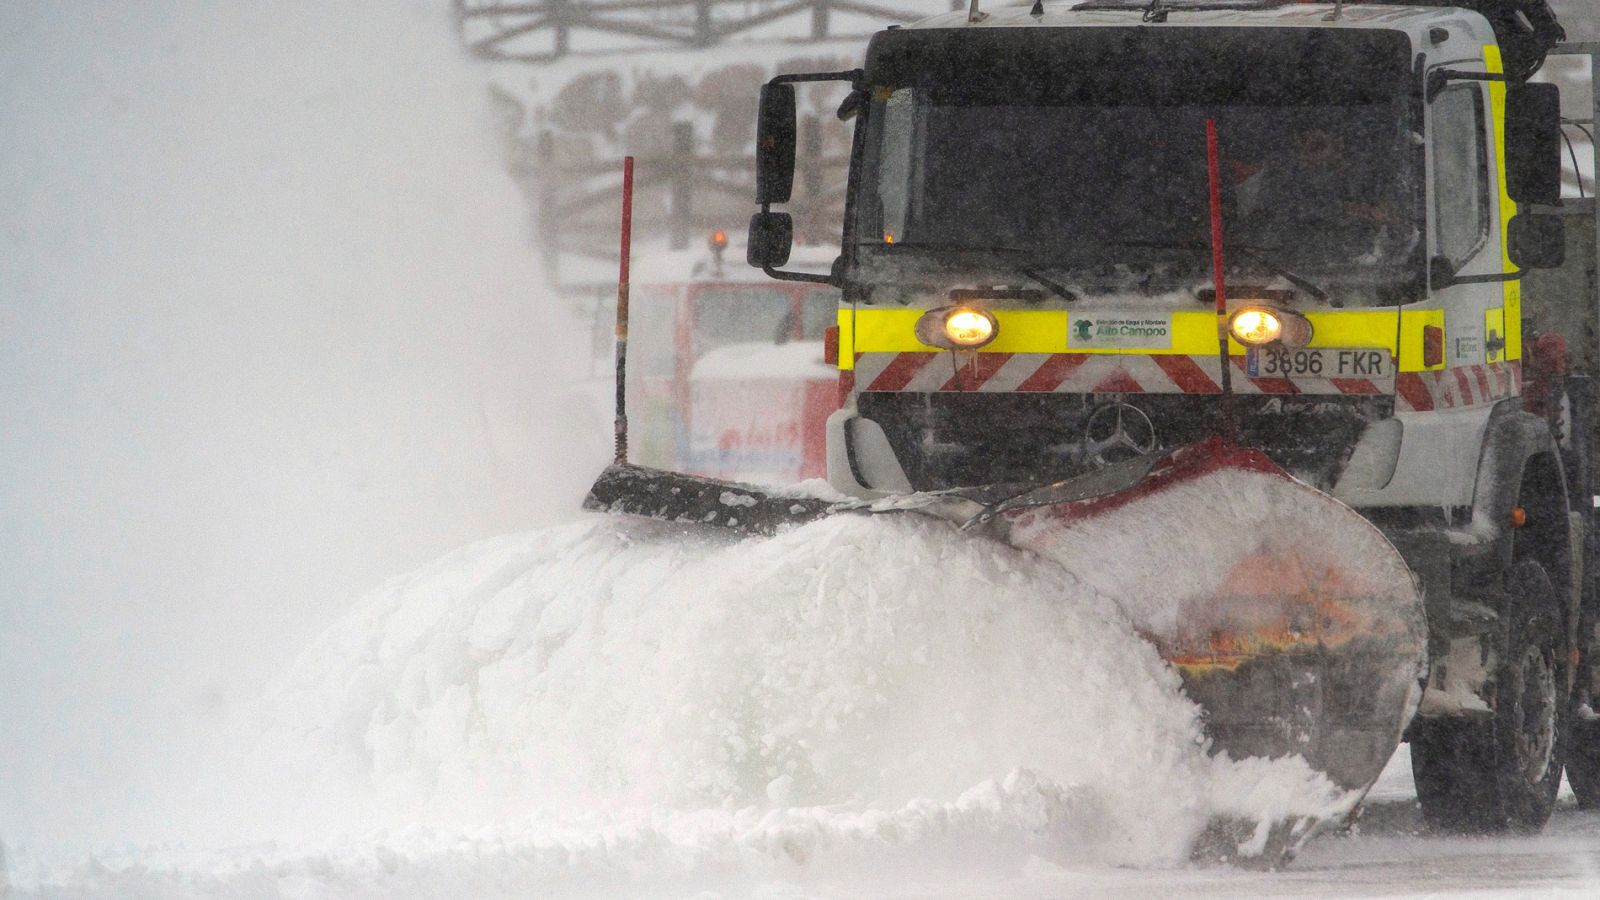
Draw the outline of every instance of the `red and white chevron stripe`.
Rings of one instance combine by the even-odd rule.
[[[1417,373],[1401,373],[1396,384],[1396,407],[1398,411],[1423,411],[1478,406],[1521,394],[1521,364],[1517,362],[1498,362]]]
[[[853,384],[863,392],[946,392],[1163,393],[1221,393],[1220,362],[1216,356],[1125,354],[1030,354],[976,353],[960,366],[952,353],[907,352],[857,355]],[[1287,394],[1379,395],[1390,393],[1391,379],[1292,377],[1250,377],[1246,371],[1246,357],[1232,357],[1231,389],[1240,394]]]

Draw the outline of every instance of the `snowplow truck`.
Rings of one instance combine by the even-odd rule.
[[[1422,814],[1434,828],[1472,832],[1540,829],[1551,813],[1564,766],[1582,805],[1600,804],[1593,476],[1597,318],[1595,200],[1562,197],[1564,179],[1584,184],[1576,147],[1565,140],[1560,88],[1536,77],[1551,54],[1569,54],[1589,81],[1600,47],[1569,44],[1544,0],[1308,4],[1278,0],[1061,0],[944,15],[874,35],[860,70],[777,76],[762,88],[748,261],[775,279],[823,281],[841,289],[835,346],[842,406],[828,421],[828,482],[851,500],[808,497],[619,464],[597,481],[589,506],[756,533],[833,514],[919,514],[1050,557],[1115,600],[1181,676],[1215,751],[1235,758],[1300,756],[1359,801],[1402,740],[1408,740]],[[793,172],[797,85],[842,81],[853,146],[840,255],[827,273],[788,270]],[[1286,855],[1322,822],[1278,822],[1270,846]],[[1595,119],[1593,92],[1579,92],[1591,109],[1567,117],[1579,133]]]

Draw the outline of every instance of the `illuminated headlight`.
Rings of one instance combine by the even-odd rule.
[[[1267,309],[1248,308],[1235,313],[1230,322],[1230,330],[1235,339],[1246,345],[1260,345],[1269,343],[1278,339],[1282,333],[1282,321],[1276,313]]]
[[[1265,345],[1276,341],[1290,347],[1303,347],[1310,343],[1313,328],[1308,320],[1296,313],[1260,307],[1246,307],[1235,312],[1230,320],[1229,329],[1235,340],[1247,346]]]
[[[916,325],[916,335],[919,341],[925,345],[951,349],[977,349],[993,341],[998,334],[998,323],[992,313],[976,307],[966,306],[954,306],[931,310],[921,316]]]

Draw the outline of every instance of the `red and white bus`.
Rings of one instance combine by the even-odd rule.
[[[636,261],[630,301],[629,384],[630,453],[633,462],[707,476],[777,485],[825,476],[825,421],[838,406],[837,370],[824,360],[824,334],[837,323],[838,290],[826,285],[776,281],[743,264],[742,255],[724,265],[715,238],[711,250],[644,254]]]

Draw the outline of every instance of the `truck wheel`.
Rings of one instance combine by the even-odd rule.
[[[1562,771],[1566,668],[1553,584],[1538,561],[1524,560],[1516,563],[1507,581],[1508,632],[1505,655],[1490,687],[1494,712],[1490,719],[1442,718],[1420,721],[1413,731],[1411,750],[1413,773],[1424,819],[1433,829],[1465,833],[1490,833],[1510,830],[1535,831],[1543,827],[1552,812]]]
[[[1595,585],[1586,563],[1586,577],[1591,579],[1585,590],[1584,611],[1580,633],[1584,653],[1579,667],[1577,682],[1580,688],[1573,701],[1583,700],[1586,707],[1572,710],[1565,749],[1566,773],[1580,808],[1588,810],[1600,808],[1600,719],[1595,719],[1593,707],[1599,701],[1587,686],[1593,683],[1595,666],[1600,665],[1600,654],[1594,644],[1596,608]]]

